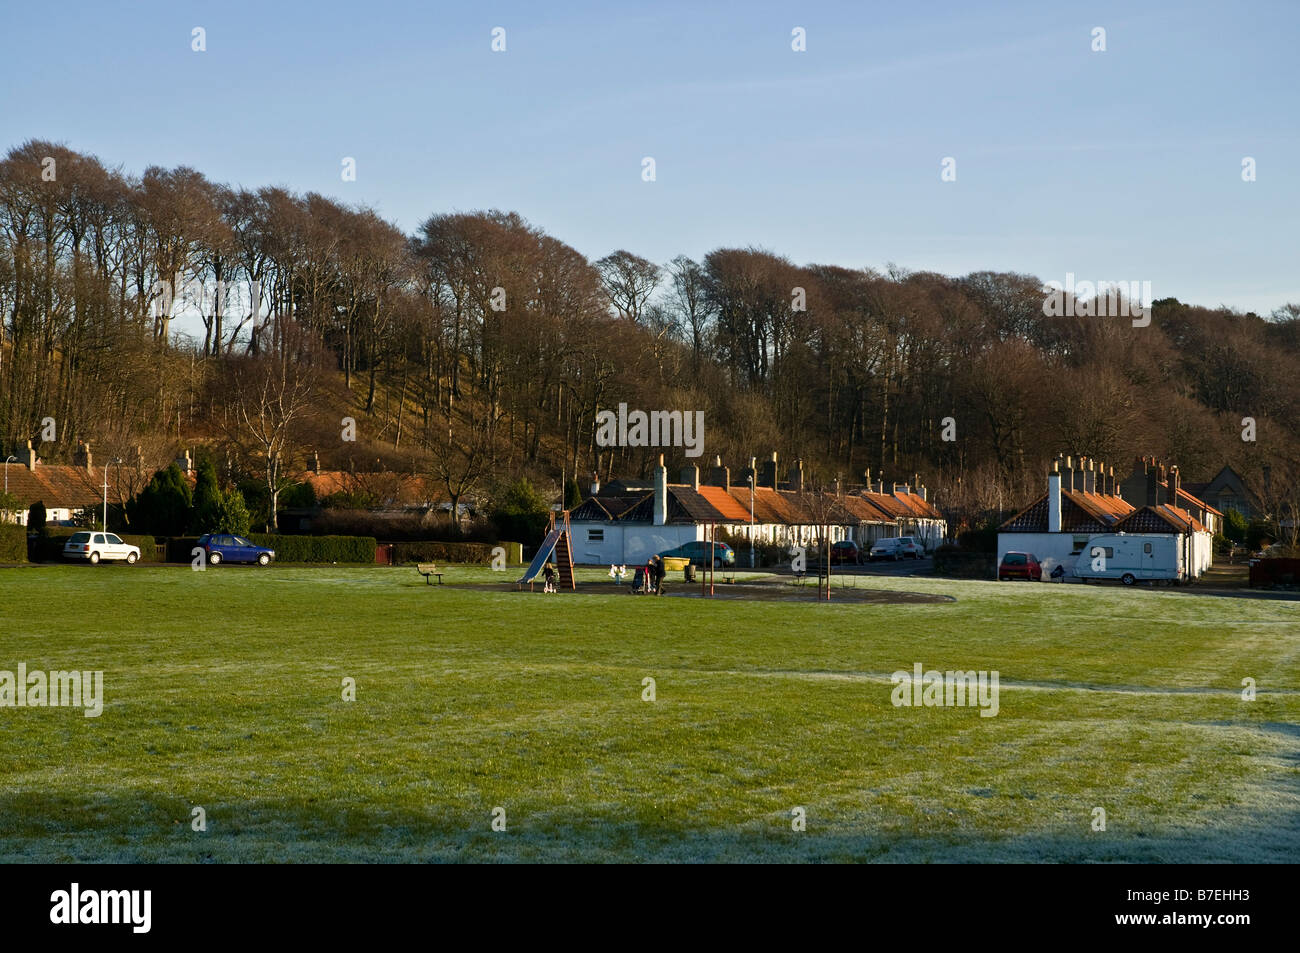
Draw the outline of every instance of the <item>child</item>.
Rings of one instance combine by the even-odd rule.
[[[553,564],[547,562],[544,567],[543,573],[545,581],[544,589],[544,593],[552,593],[556,592],[555,580],[556,574]]]

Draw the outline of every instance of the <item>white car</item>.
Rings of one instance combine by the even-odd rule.
[[[129,564],[135,564],[140,558],[141,552],[138,547],[128,544],[112,533],[83,531],[70,536],[63,550],[64,559],[84,559],[95,565],[102,560],[124,560]]]
[[[905,557],[920,559],[924,554],[924,547],[912,537],[881,538],[872,545],[868,555],[868,561],[874,561],[880,559],[891,559],[897,561]]]

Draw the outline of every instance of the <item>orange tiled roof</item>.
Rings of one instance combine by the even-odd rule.
[[[723,487],[700,485],[698,492],[727,522],[748,522],[750,516],[748,505],[748,487],[744,491],[745,500],[743,504]],[[754,517],[757,521],[757,512]]]
[[[100,503],[103,495],[103,469],[93,473],[79,466],[38,464],[34,472],[17,463],[10,463],[8,467],[8,490],[28,507],[39,500],[48,508],[76,509]],[[117,478],[116,469],[110,466],[108,477],[110,500],[115,496]]]

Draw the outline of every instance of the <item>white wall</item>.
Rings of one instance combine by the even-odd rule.
[[[589,565],[631,565],[644,563],[649,556],[681,545],[686,542],[704,539],[706,530],[703,526],[670,524],[661,526],[635,522],[605,522],[571,521],[575,563]],[[603,541],[594,542],[589,539],[589,530],[603,531]]]
[[[74,515],[84,512],[84,509],[73,510],[68,508],[47,508],[46,515],[47,525],[73,519]],[[21,525],[27,525],[29,507],[23,507],[10,511],[11,521]]]
[[[1058,564],[1064,563],[1068,580],[1076,558],[1072,554],[1074,533],[999,533],[997,560],[999,566],[1006,552],[1025,552],[1035,555],[1042,566],[1045,578]]]

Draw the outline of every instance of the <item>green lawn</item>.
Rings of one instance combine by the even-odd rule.
[[[0,708],[0,861],[872,860],[1296,861],[1300,849],[1300,604],[1112,588],[875,578],[872,587],[954,595],[950,603],[887,606],[798,602],[634,598],[612,593],[603,573],[581,573],[586,589],[556,596],[424,584],[413,569],[98,567],[57,566],[0,571],[0,670],[103,669],[106,701],[100,718],[61,708]],[[920,662],[928,669],[998,670],[1001,680],[1000,714],[982,719],[975,708],[894,708],[888,674]],[[500,583],[502,573],[455,568],[447,580]],[[191,808],[206,810],[207,832],[191,830]],[[792,808],[806,809],[806,832],[791,831]],[[1258,699],[1242,701],[1242,678],[1256,679]],[[341,699],[343,678],[356,679],[356,701]],[[656,679],[656,701],[642,701],[644,677]],[[505,832],[491,830],[493,808],[505,808]],[[1093,808],[1105,808],[1107,830],[1092,830]]]

